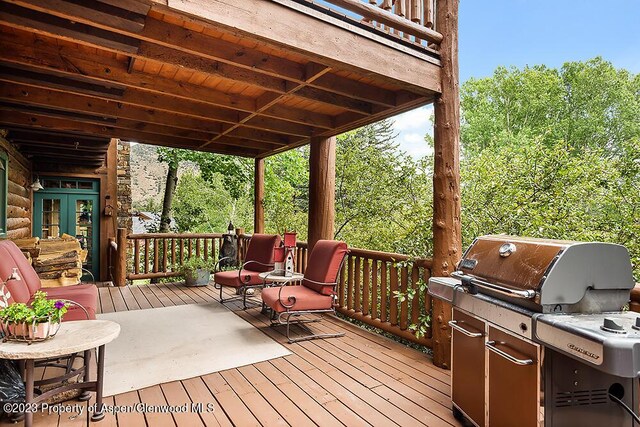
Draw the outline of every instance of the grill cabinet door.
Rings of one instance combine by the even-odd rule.
[[[485,368],[486,364],[485,349],[485,322],[455,308],[453,309],[452,342],[452,400],[455,406],[477,425],[485,426]]]
[[[540,413],[539,396],[540,385],[539,346],[490,326],[489,331],[489,339],[486,344],[488,350],[489,374],[489,426],[494,427],[531,427],[538,426]]]

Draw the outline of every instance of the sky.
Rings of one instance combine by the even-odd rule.
[[[634,73],[640,73],[640,0],[488,0],[460,0],[459,13],[459,67],[461,84],[470,78],[490,77],[499,65],[521,67],[543,64],[555,68],[561,67],[565,62],[586,60],[599,55],[618,68],[624,68]],[[431,153],[423,139],[424,134],[433,132],[431,118],[433,111],[431,105],[399,115],[395,119],[395,125],[401,149],[416,157]]]

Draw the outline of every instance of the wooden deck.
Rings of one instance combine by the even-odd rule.
[[[132,413],[108,414],[99,424],[89,423],[85,403],[70,400],[64,404],[85,406],[84,416],[73,413],[63,415],[36,413],[34,426],[80,426],[84,425],[133,427],[138,426],[262,426],[283,425],[299,426],[372,425],[389,426],[394,425],[413,426],[418,425],[441,426],[459,425],[451,414],[449,372],[434,367],[428,357],[419,352],[335,318],[327,317],[325,321],[313,324],[312,328],[327,331],[345,331],[345,337],[288,344],[281,328],[269,327],[269,320],[256,309],[240,310],[239,305],[231,306],[235,313],[287,347],[293,354],[285,357],[190,379],[155,386],[107,398],[104,402],[109,405],[134,405],[138,403],[153,405],[214,404],[214,412],[190,413]],[[191,288],[173,284],[100,289],[100,311],[105,312],[146,309],[167,306],[200,303],[217,299],[218,292],[211,287]]]

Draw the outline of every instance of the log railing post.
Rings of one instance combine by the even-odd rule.
[[[116,286],[126,286],[127,262],[127,254],[128,250],[127,246],[127,229],[123,228],[117,228],[117,251],[115,259],[115,265],[114,280]]]
[[[264,188],[265,166],[265,160],[262,158],[255,158],[254,183],[254,233],[264,233],[265,228],[264,207]]]
[[[444,36],[440,46],[441,62],[441,93],[435,103],[433,198],[433,257],[432,276],[448,276],[454,268],[461,255],[459,144],[460,114],[458,61],[458,0],[437,0],[436,5],[436,20],[439,32]],[[447,323],[451,318],[451,305],[435,298],[433,302],[432,326],[434,365],[446,368],[450,368],[451,350],[451,331]]]
[[[321,239],[332,239],[334,234],[335,200],[335,181],[336,137],[328,138],[312,138],[310,145],[309,170],[309,203],[308,226],[308,251],[310,252],[317,241]]]

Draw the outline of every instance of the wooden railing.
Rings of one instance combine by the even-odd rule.
[[[372,326],[407,340],[431,347],[431,330],[429,326],[419,339],[409,326],[420,324],[424,316],[431,313],[431,299],[422,284],[429,280],[431,268],[431,259],[412,259],[407,255],[351,248],[339,276],[337,307],[337,311],[343,315]],[[178,276],[170,267],[194,256],[210,259],[218,259],[222,234],[135,234],[127,237],[133,244],[132,264],[126,277],[130,280]],[[295,270],[303,274],[307,266],[308,250],[306,242],[297,242]],[[238,256],[240,260],[244,259],[251,235],[238,231]],[[411,298],[399,299],[396,293],[409,294],[411,289],[416,290]]]
[[[146,233],[144,234],[134,234],[127,236],[133,247],[132,264],[126,277],[128,280],[149,279],[179,276],[179,274],[170,268],[174,265],[180,265],[186,260],[194,256],[199,258],[217,260],[221,244],[222,234],[199,234],[187,233],[183,234],[161,233]]]
[[[431,314],[432,301],[424,286],[420,292],[420,284],[428,281],[431,270],[431,260],[426,258],[412,259],[407,255],[351,248],[339,276],[337,309],[339,313],[407,340],[431,347],[431,330],[429,326],[419,339],[410,325],[419,325],[423,317]],[[308,251],[306,242],[297,242],[296,271],[305,273]],[[412,298],[406,298],[401,302],[396,295],[396,291],[406,295],[411,288],[416,290]]]
[[[336,6],[349,12],[346,17],[353,19],[356,15],[361,22],[367,24],[376,29],[424,47],[436,48],[442,40],[442,35],[435,31],[435,0],[325,0],[329,7]]]

